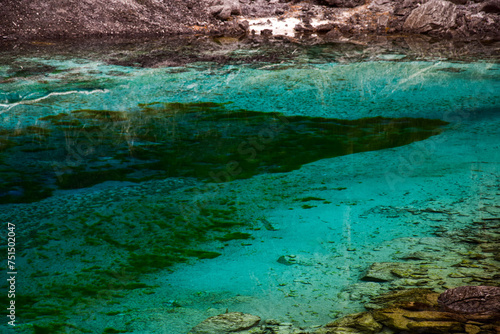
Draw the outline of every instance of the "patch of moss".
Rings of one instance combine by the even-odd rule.
[[[55,123],[55,125],[60,126],[64,126],[79,127],[83,127],[83,124],[78,120],[69,120],[65,121],[59,121]]]
[[[184,250],[183,253],[188,256],[192,257],[196,257],[199,259],[213,259],[220,256],[222,254],[221,253],[209,251],[191,250]]]
[[[31,134],[35,134],[47,136],[50,135],[51,131],[52,130],[43,127],[35,126],[28,126],[23,130],[27,133]]]
[[[3,138],[0,138],[0,152],[4,151],[8,149],[17,145],[17,143],[11,140]]]
[[[117,311],[113,311],[105,313],[105,314],[109,316],[114,316],[119,314],[123,312]]]
[[[175,264],[185,262],[187,261],[187,259],[177,254],[165,254],[153,253],[141,254],[131,253],[128,260],[128,265],[127,270],[131,272],[142,273],[149,273],[164,269],[170,268]]]
[[[34,334],[52,334],[60,332],[65,326],[66,328],[66,324],[65,324],[55,323],[57,324],[52,324],[43,326],[37,325],[33,325]]]
[[[141,289],[146,288],[150,288],[153,286],[150,286],[144,283],[130,283],[123,285],[123,289],[130,290]]]
[[[68,114],[64,113],[59,113],[61,114],[54,115],[50,115],[39,118],[39,120],[44,121],[49,121],[51,122],[63,120],[63,119],[67,119],[69,116]]]
[[[83,253],[83,251],[75,249],[67,252],[66,251],[66,256],[68,257],[72,257],[76,255],[82,255]]]
[[[74,114],[81,114],[80,117],[85,118],[108,122],[115,122],[124,121],[128,119],[124,116],[124,112],[105,110],[81,109],[83,110],[76,110],[71,112]]]
[[[221,237],[216,238],[216,239],[224,242],[232,240],[245,240],[251,238],[251,234],[247,233],[238,232],[234,232],[232,233],[228,233]]]
[[[311,201],[325,201],[325,199],[316,197],[304,197],[306,198],[296,199],[294,201],[306,202]]]
[[[119,330],[112,328],[106,328],[103,333],[126,333],[130,331],[124,330]]]
[[[241,222],[234,221],[230,220],[224,220],[215,218],[211,218],[210,221],[209,225],[207,226],[207,230],[208,229],[221,232],[226,231],[231,228],[237,226],[241,226],[245,225]]]

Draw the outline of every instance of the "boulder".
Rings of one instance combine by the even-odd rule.
[[[403,25],[403,29],[412,33],[443,33],[456,26],[456,22],[458,11],[457,6],[449,1],[441,0],[430,0],[430,1],[414,9],[407,18]]]
[[[334,29],[335,29],[335,25],[331,23],[327,23],[329,24],[324,24],[318,25],[315,29],[316,32],[321,33],[326,33]]]
[[[376,12],[390,12],[390,13],[394,12],[394,7],[395,3],[393,1],[389,0],[373,0],[368,7],[368,9],[369,9]]]
[[[257,316],[249,314],[245,314],[240,312],[231,312],[211,317],[202,322],[193,328],[188,334],[224,334],[241,331],[249,329],[258,325],[261,319]]]
[[[485,2],[480,6],[479,10],[486,13],[490,13],[499,14],[500,12],[500,0],[490,0]]]
[[[424,0],[406,0],[399,2],[395,3],[395,5],[394,14],[399,16],[406,17],[416,8],[424,2]]]
[[[439,296],[438,301],[439,305],[444,309],[451,312],[466,313],[499,314],[500,317],[500,287],[488,286],[464,286],[447,290]]]
[[[215,0],[210,7],[209,10],[212,15],[222,20],[227,20],[233,15],[241,15],[242,12],[240,4],[238,0]]]

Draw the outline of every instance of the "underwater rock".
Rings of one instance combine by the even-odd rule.
[[[290,323],[281,323],[275,320],[266,320],[264,325],[261,327],[261,331],[257,330],[255,332],[251,329],[251,334],[306,334],[310,333],[295,327]]]
[[[294,255],[282,255],[284,256],[280,256],[277,260],[278,263],[289,266],[291,265],[295,265],[310,266],[314,265],[314,261],[311,260],[299,255],[300,256]]]
[[[377,282],[385,282],[394,280],[398,278],[407,278],[416,276],[421,275],[425,275],[425,269],[423,269],[418,266],[413,265],[402,262],[401,263],[397,262],[392,263],[386,262],[388,263],[373,263],[360,280],[366,281]]]
[[[355,329],[360,331],[357,333],[362,333],[371,334],[378,333],[382,330],[383,326],[374,319],[371,313],[364,312],[362,313],[352,314],[330,323],[315,332],[315,334],[326,334],[349,333],[355,333],[350,329]]]
[[[393,292],[374,298],[371,304],[381,307],[371,311],[349,315],[326,325],[315,332],[315,334],[327,334],[350,333],[364,334],[381,333],[435,333],[439,334],[456,333],[497,333],[500,328],[497,315],[471,314],[461,315],[454,311],[450,312],[439,311],[438,298],[439,294],[427,289],[409,289]]]
[[[434,309],[438,307],[438,303],[437,300],[440,295],[429,289],[414,288],[404,290],[391,292],[386,294],[383,294],[372,299],[372,304],[378,306],[378,308],[395,307],[401,307],[407,309]]]
[[[297,263],[296,262],[295,256],[290,257],[289,255],[285,256],[280,256],[277,261],[278,263],[283,264],[289,266]]]
[[[230,313],[222,314],[207,319],[196,326],[188,334],[224,334],[237,332],[249,329],[253,327],[257,326],[260,321],[260,317],[249,314],[245,314],[240,312],[232,312]]]
[[[430,252],[416,251],[418,252],[413,252],[402,256],[401,259],[406,260],[417,260],[426,261],[428,262],[437,260],[439,258],[434,253]]]
[[[240,313],[241,312],[233,312],[212,317],[205,320],[192,329],[188,334],[227,334],[231,333],[238,334],[310,334],[310,332],[296,327],[291,323],[283,323],[273,319],[262,321],[262,325],[258,325],[260,321],[259,317],[253,315]]]
[[[451,312],[470,313],[497,313],[500,317],[500,287],[488,286],[463,286],[452,289],[446,291],[439,296],[438,302],[443,308]]]
[[[387,308],[385,309],[373,311],[373,317],[387,327],[401,331],[406,331],[428,333],[448,333],[463,330],[463,325],[459,322],[454,320],[449,313],[432,311],[411,311],[400,308]]]

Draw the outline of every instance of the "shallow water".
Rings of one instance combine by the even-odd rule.
[[[305,48],[305,52],[277,63],[255,62],[222,65],[208,62],[194,62],[175,67],[147,68],[115,65],[76,54],[38,56],[10,53],[0,66],[0,220],[16,224],[17,312],[18,332],[103,332],[107,327],[134,333],[185,333],[203,319],[229,310],[246,312],[306,327],[324,324],[344,314],[361,311],[370,298],[394,288],[424,286],[438,291],[464,283],[452,277],[422,284],[403,276],[405,283],[363,278],[369,265],[379,262],[407,262],[404,256],[414,251],[438,255],[449,251],[446,239],[438,233],[468,228],[474,220],[499,216],[498,181],[500,106],[500,65],[490,58],[472,62],[433,57],[412,58],[403,51],[379,53],[356,62],[337,55],[328,61],[329,46]],[[445,268],[457,258],[429,258],[431,264]],[[467,252],[467,245],[456,245],[457,252]]]

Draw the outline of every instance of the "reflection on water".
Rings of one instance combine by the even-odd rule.
[[[329,60],[332,46],[313,46],[282,62],[220,64],[197,62],[170,68],[147,68],[114,65],[67,56],[31,58],[10,55],[0,68],[0,219],[17,225],[18,290],[16,299],[21,333],[106,331],[185,333],[202,319],[229,309],[308,326],[323,324],[340,315],[361,310],[371,298],[395,288],[425,287],[437,290],[465,284],[477,272],[448,272],[471,251],[449,231],[463,231],[474,219],[498,217],[497,184],[500,66],[491,62],[450,62],[443,59],[418,61],[401,51],[347,62]]]

